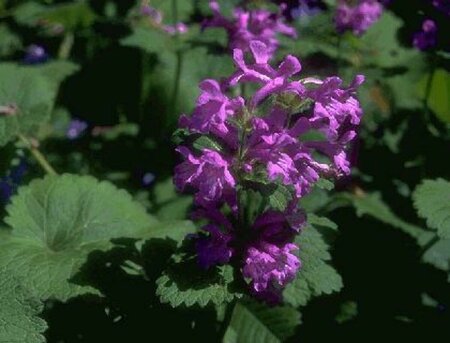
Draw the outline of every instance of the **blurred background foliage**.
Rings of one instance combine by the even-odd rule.
[[[302,323],[289,340],[309,342],[330,339],[398,338],[415,340],[437,336],[449,338],[450,310],[450,235],[436,233],[449,231],[448,219],[430,220],[430,203],[449,211],[449,182],[437,178],[450,179],[450,28],[447,17],[422,0],[399,1],[393,0],[379,22],[360,38],[347,34],[339,38],[334,31],[331,10],[294,21],[300,35],[297,40],[283,39],[279,55],[293,54],[301,58],[304,76],[339,74],[348,82],[356,72],[367,76],[360,97],[365,113],[359,139],[352,149],[354,171],[352,176],[338,181],[332,193],[318,189],[304,199],[304,207],[318,215],[325,215],[339,225],[339,231],[322,230],[332,249],[333,264],[342,276],[345,288],[339,293],[314,299],[301,309]],[[139,3],[132,1],[93,0],[89,1],[3,1],[0,6],[0,97],[15,90],[2,81],[8,78],[29,88],[17,101],[26,102],[29,110],[43,115],[6,126],[0,153],[0,176],[15,187],[40,175],[39,166],[26,157],[23,143],[14,142],[14,130],[29,131],[56,170],[106,179],[127,190],[161,220],[186,218],[192,198],[176,194],[170,179],[177,159],[172,138],[179,115],[191,112],[198,92],[197,85],[203,78],[219,78],[231,74],[232,61],[226,47],[226,35],[219,28],[201,32],[202,17],[210,15],[206,0],[178,0],[174,11],[172,0],[156,0],[151,3],[163,13],[165,24],[187,23],[190,29],[185,35],[169,36],[151,26],[139,16]],[[166,340],[219,341],[220,334],[214,310],[176,309],[160,304],[155,295],[155,282],[175,248],[170,240],[154,239],[143,245],[140,255],[153,262],[144,279],[135,264],[137,255],[125,242],[111,251],[91,254],[83,274],[107,297],[79,297],[64,303],[48,301],[42,314],[50,327],[46,333],[49,342],[139,342],[161,336]],[[425,53],[411,47],[412,35],[429,15],[437,21],[442,39],[435,51]],[[22,63],[27,47],[33,44],[41,45],[49,55],[47,63],[26,66]],[[82,133],[70,140],[67,133],[75,119],[86,123]],[[16,183],[13,176],[25,159],[26,169]],[[43,79],[50,84],[44,91],[37,92]],[[223,5],[233,6],[234,1],[225,1]]]

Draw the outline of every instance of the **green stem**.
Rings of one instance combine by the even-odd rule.
[[[171,119],[175,116],[177,110],[178,98],[180,86],[180,82],[183,64],[183,54],[181,51],[177,51],[176,54],[176,63],[174,80],[172,93],[171,100],[171,104],[172,108],[170,113],[169,114],[169,124],[173,124]]]
[[[19,136],[20,139],[30,151],[33,156],[43,169],[50,175],[57,175],[56,171],[54,169],[50,164],[45,157],[39,150],[36,146],[33,145],[27,137],[21,134]]]
[[[64,37],[59,48],[58,54],[58,58],[62,60],[65,60],[69,58],[72,48],[74,44],[74,35],[72,32],[68,32]]]
[[[339,76],[342,64],[342,35],[339,34],[337,38],[336,51],[337,49],[337,56],[336,60],[337,66],[337,73]]]
[[[172,15],[173,23],[175,26],[178,21],[178,6],[177,1],[179,0],[172,0],[172,4],[171,2],[172,8]]]
[[[146,98],[148,94],[149,88],[148,80],[147,75],[149,68],[149,57],[145,51],[141,51],[141,85],[139,103],[139,116],[138,120],[140,124],[144,124],[145,112]]]
[[[238,301],[237,300],[233,300],[232,302],[226,305],[225,315],[220,328],[219,336],[221,340],[221,342],[225,335],[229,325],[231,321],[234,310],[235,307]]]
[[[427,80],[425,91],[425,95],[423,100],[423,104],[424,110],[427,115],[429,114],[428,100],[431,93],[432,85],[433,78],[435,73],[435,69],[433,66],[430,70]]]

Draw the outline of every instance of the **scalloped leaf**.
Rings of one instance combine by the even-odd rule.
[[[444,240],[439,240],[428,249],[425,252],[422,257],[423,261],[432,265],[439,269],[446,271],[450,271],[450,239],[442,239]]]
[[[46,322],[37,316],[43,311],[43,303],[38,299],[25,287],[19,283],[17,279],[10,273],[0,269],[0,342],[17,343],[41,343],[46,341],[42,334],[47,328]]]
[[[287,303],[295,307],[306,305],[312,297],[338,292],[343,286],[342,279],[335,269],[326,262],[332,259],[328,251],[329,247],[315,227],[309,225],[299,236],[296,241],[300,248],[300,258],[302,262],[302,266],[295,280],[287,286],[284,292],[284,298]]]
[[[228,327],[223,340],[224,343],[250,343],[254,342],[277,343],[284,341],[288,338],[295,332],[295,328],[300,324],[301,320],[300,313],[292,307],[286,306],[269,307],[266,305],[252,301],[243,303],[240,302],[236,304]]]
[[[186,261],[178,261],[171,265],[156,282],[157,286],[156,294],[159,296],[162,303],[168,303],[173,307],[177,307],[181,305],[190,306],[197,305],[204,307],[210,303],[219,306],[230,302],[233,300],[242,296],[233,289],[233,280],[234,282],[233,270],[231,266],[224,266],[206,271],[200,269],[195,259],[191,259]]]
[[[112,247],[111,239],[124,237],[133,238],[150,237],[153,233],[157,236],[164,235],[158,221],[146,213],[142,206],[134,202],[129,194],[107,182],[99,182],[94,178],[86,176],[64,175],[60,176],[51,176],[31,182],[28,186],[20,188],[18,193],[7,208],[8,215],[5,221],[12,229],[0,239],[0,266],[16,275],[42,299],[53,298],[64,301],[74,296],[90,292],[97,293],[92,288],[75,284],[71,282],[92,251],[99,250],[106,250]]]
[[[342,195],[347,199],[350,200],[354,207],[355,207],[357,216],[361,217],[365,215],[368,215],[386,224],[390,225],[415,238],[420,245],[426,244],[432,237],[431,233],[426,231],[419,227],[411,224],[405,221],[396,215],[383,200],[379,192],[375,192],[373,193],[365,193],[360,195],[346,194]]]
[[[413,194],[414,205],[418,212],[419,216],[426,219],[427,224],[430,228],[437,229],[439,236],[443,238],[450,238],[450,182],[443,179],[438,179],[436,180],[426,180],[420,185],[416,189]]]

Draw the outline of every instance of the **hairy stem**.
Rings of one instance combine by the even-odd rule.
[[[56,171],[55,170],[50,164],[45,157],[39,150],[27,137],[21,134],[19,136],[20,139],[30,151],[33,156],[43,169],[50,175],[57,175]]]

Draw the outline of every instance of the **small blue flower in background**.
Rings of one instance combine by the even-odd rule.
[[[16,190],[22,181],[25,174],[28,168],[27,164],[24,158],[21,158],[18,164],[10,169],[9,173],[5,176],[0,179],[0,204],[4,204],[8,203],[10,199],[14,194]]]
[[[26,49],[26,53],[24,59],[23,58],[23,63],[32,65],[37,64],[39,64],[47,62],[49,58],[49,56],[46,51],[42,46],[34,44],[32,44]]]
[[[80,137],[88,127],[88,125],[86,122],[76,119],[75,119],[70,122],[68,127],[66,131],[66,137],[71,140],[74,140]]]
[[[147,172],[149,173],[145,173],[142,178],[142,184],[147,187],[151,185],[154,181],[155,179],[155,175],[153,173]]]

